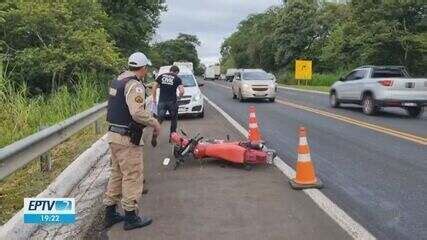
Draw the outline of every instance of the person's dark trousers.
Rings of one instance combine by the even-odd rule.
[[[158,118],[160,122],[160,123],[164,121],[166,117],[166,113],[168,110],[171,120],[170,133],[175,132],[176,132],[177,127],[178,113],[178,103],[175,101],[172,101],[168,102],[159,102],[158,105]]]

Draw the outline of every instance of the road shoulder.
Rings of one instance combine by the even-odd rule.
[[[170,146],[166,140],[167,131],[163,131],[159,147],[154,149],[147,145],[144,164],[146,177],[150,191],[143,199],[141,208],[142,212],[154,218],[154,223],[149,227],[126,232],[122,230],[122,224],[118,224],[112,228],[107,233],[110,239],[292,239],[350,239],[349,235],[341,228],[306,195],[302,192],[292,191],[288,185],[286,176],[273,166],[258,166],[251,171],[247,171],[238,166],[230,165],[214,160],[192,161],[176,171],[162,166],[162,160],[171,155]],[[181,121],[179,125],[192,135],[200,131],[203,136],[210,138],[225,138],[228,133],[232,139],[242,139],[242,135],[222,116],[207,103],[205,119],[186,119]],[[163,129],[168,129],[166,124]]]

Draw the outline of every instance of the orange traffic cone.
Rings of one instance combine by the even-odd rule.
[[[260,132],[256,117],[256,110],[254,106],[250,106],[249,109],[249,134],[248,139],[253,143],[262,141]]]
[[[296,168],[296,177],[289,181],[292,188],[299,190],[309,188],[322,188],[323,185],[320,179],[316,178],[314,166],[311,160],[310,151],[308,144],[306,133],[306,129],[304,127],[300,127],[299,132],[299,137],[298,156]]]

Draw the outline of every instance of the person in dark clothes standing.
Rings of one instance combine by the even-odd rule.
[[[178,77],[179,69],[177,66],[171,66],[169,73],[165,73],[158,76],[153,86],[152,93],[153,101],[157,101],[157,87],[160,91],[158,103],[158,109],[157,113],[159,122],[162,123],[166,116],[166,112],[168,111],[170,115],[171,119],[170,134],[176,132],[177,126],[178,115],[177,90],[180,98],[184,95],[184,88],[182,82],[182,80]]]

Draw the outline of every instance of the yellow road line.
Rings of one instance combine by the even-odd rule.
[[[348,117],[336,114],[326,111],[305,106],[287,101],[279,100],[277,98],[276,102],[283,105],[314,113],[331,118],[355,125],[369,129],[386,134],[403,139],[423,145],[427,145],[427,138],[396,130],[365,122]],[[230,89],[232,88],[221,84],[213,83],[212,84],[225,88]]]
[[[321,110],[308,107],[290,102],[286,102],[281,100],[275,100],[280,104],[288,106],[307,111],[338,120],[355,125],[373,130],[379,132],[397,137],[403,139],[423,145],[427,145],[427,139],[422,137],[407,133],[388,128],[372,124],[354,119],[340,115]]]

